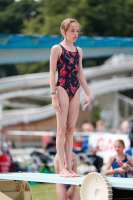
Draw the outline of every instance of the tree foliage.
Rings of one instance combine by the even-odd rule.
[[[133,22],[132,24],[133,16],[133,1],[131,0],[124,1],[124,0],[95,0],[68,0],[61,1],[63,0],[54,1],[56,0],[43,0],[41,6],[38,10],[39,10],[39,15],[34,18],[30,20],[26,19],[24,22],[25,27],[23,30],[24,33],[28,33],[33,34],[33,33],[52,34],[61,34],[59,29],[61,21],[66,18],[71,17],[75,18],[79,21],[82,26],[84,35],[93,36],[98,36],[96,35],[105,36],[121,36],[132,37],[133,27]]]
[[[21,31],[23,27],[23,21],[25,18],[29,20],[34,17],[34,16],[38,14],[37,9],[40,5],[40,3],[33,0],[22,0],[18,2],[16,2],[13,0],[0,0],[0,33],[21,33]]]
[[[68,17],[76,18],[82,26],[83,35],[92,36],[119,36],[132,37],[133,33],[133,1],[131,0],[82,0],[41,0],[37,2],[33,0],[23,0],[16,2],[13,0],[0,0],[0,33],[18,33],[31,34],[60,35],[60,25],[61,21]],[[18,74],[39,72],[48,70],[48,62],[40,62],[38,63],[32,63],[15,65],[14,69],[14,73]],[[102,58],[98,59],[87,59],[83,60],[84,67],[88,66],[101,64]],[[8,71],[8,75],[13,75],[8,70],[8,67],[4,66],[2,70]]]

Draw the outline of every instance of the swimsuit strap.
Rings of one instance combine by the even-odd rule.
[[[122,160],[120,161],[128,161],[127,155],[125,154],[124,153],[125,158]],[[115,154],[113,162],[114,161],[119,161],[116,157],[116,156]]]
[[[64,49],[66,48],[59,43],[60,47],[66,51],[69,51],[66,49]],[[73,53],[78,52],[78,50],[76,46],[74,46],[76,49],[77,50]],[[74,52],[70,51],[68,52],[72,52],[72,53]]]
[[[128,158],[126,154],[125,157],[125,159],[128,163]]]

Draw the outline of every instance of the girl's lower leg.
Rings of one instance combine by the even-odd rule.
[[[64,154],[65,156],[64,149],[64,137],[61,136],[63,135],[57,135],[56,142],[56,147],[59,163],[60,171],[59,175],[60,173],[60,176],[67,177],[73,177],[72,173],[68,172],[70,171],[65,168],[65,159],[63,158],[65,158]]]
[[[74,177],[78,177],[81,175],[79,175],[72,170],[72,164],[71,163],[72,159],[72,155],[73,141],[73,135],[72,138],[69,134],[69,136],[66,136],[65,149],[66,163],[66,169],[72,174],[72,178],[74,175]]]

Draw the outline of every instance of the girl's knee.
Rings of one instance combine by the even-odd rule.
[[[67,134],[69,135],[73,135],[73,134],[75,130],[75,126],[69,126],[71,127],[67,127]]]
[[[57,131],[57,135],[60,136],[65,136],[66,130],[66,126],[62,126],[58,128]]]

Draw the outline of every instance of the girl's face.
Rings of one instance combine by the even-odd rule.
[[[118,153],[123,153],[124,148],[125,148],[122,143],[121,143],[118,141],[116,141],[114,145],[115,151]]]
[[[70,23],[69,27],[65,33],[64,34],[64,38],[71,42],[75,42],[78,37],[79,33],[79,24],[77,22],[74,22]]]

